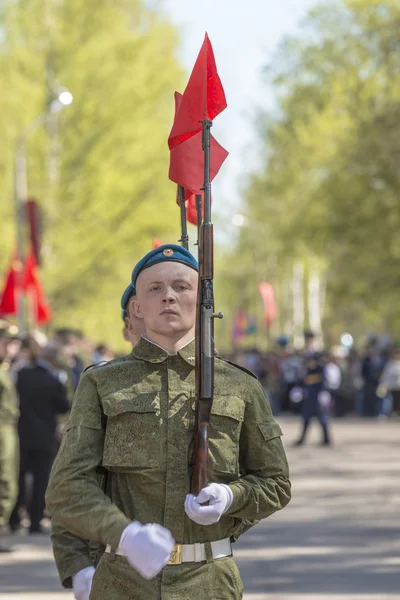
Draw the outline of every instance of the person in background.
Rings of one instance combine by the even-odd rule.
[[[54,344],[41,349],[39,357],[19,370],[16,384],[20,405],[20,415],[18,423],[18,429],[20,453],[19,490],[17,501],[11,515],[9,525],[13,532],[20,528],[20,508],[28,503],[28,512],[30,519],[29,531],[31,534],[44,532],[40,523],[43,517],[45,504],[45,492],[56,448],[56,438],[57,416],[68,412],[70,407],[64,385],[59,381],[59,350]],[[26,474],[30,472],[33,476],[33,487],[30,502],[26,498]]]
[[[390,395],[392,404],[391,409],[389,412],[389,416],[396,417],[400,417],[400,345],[396,344],[391,350],[390,357],[380,377],[377,390],[377,395],[383,400]]]
[[[32,335],[27,335],[21,340],[18,354],[14,358],[10,366],[10,375],[15,383],[17,379],[19,371],[23,368],[30,366],[37,360],[41,352],[41,348],[35,337]]]
[[[314,333],[310,330],[305,330],[304,333],[304,346],[303,353],[306,357],[314,354],[317,350],[316,343],[316,339]]]
[[[114,356],[110,349],[105,345],[103,344],[99,344],[95,349],[95,351],[92,358],[92,362],[93,364],[97,364],[110,361],[114,358]]]
[[[302,411],[303,423],[302,432],[300,438],[295,442],[295,446],[300,446],[305,442],[308,429],[311,419],[315,417],[319,420],[322,429],[323,437],[320,444],[328,447],[331,443],[328,426],[329,416],[329,411],[331,399],[329,392],[327,390],[327,385],[325,369],[325,363],[323,355],[315,350],[314,337],[312,332],[307,331],[305,334],[305,347],[303,355],[304,357],[305,373],[303,383],[303,400]]]
[[[325,376],[326,390],[331,394],[332,404],[335,408],[335,412],[336,416],[343,416],[346,410],[344,404],[344,400],[340,394],[339,391],[342,381],[342,373],[337,360],[333,352],[327,352],[326,355],[324,372]]]
[[[374,335],[370,335],[366,347],[361,366],[361,375],[363,382],[363,390],[364,412],[363,416],[372,417],[377,417],[379,400],[377,394],[377,389],[383,368],[383,361],[379,351],[378,338]]]
[[[70,328],[57,329],[55,333],[52,341],[57,345],[60,350],[60,359],[63,363],[64,368],[68,374],[68,393],[71,398],[77,386],[84,368],[84,363],[78,352],[78,346],[80,343],[80,333]]]
[[[0,529],[6,526],[17,496],[18,464],[18,440],[16,427],[18,418],[18,404],[17,397],[14,385],[9,375],[9,366],[6,361],[7,355],[7,348],[10,338],[6,327],[0,328]],[[12,552],[11,548],[1,543],[0,538],[0,552]]]
[[[289,350],[289,339],[285,336],[280,336],[277,341],[279,348],[280,381],[280,405],[282,410],[286,411],[290,410],[291,406],[290,397],[292,389],[301,384],[302,378],[302,361],[300,356],[295,352]]]

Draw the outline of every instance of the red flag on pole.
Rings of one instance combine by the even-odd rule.
[[[223,87],[218,74],[212,46],[207,34],[199,53],[183,95],[177,107],[177,112],[170,136],[171,142],[180,143],[189,137],[194,133],[201,131],[201,122],[205,119],[212,120],[226,108],[227,104]]]
[[[217,70],[214,55],[210,41],[206,33],[204,42],[198,56],[186,88],[183,95],[175,92],[175,117],[168,141],[170,152],[170,163],[169,178],[173,181],[194,193],[199,193],[204,180],[204,168],[202,144],[202,126],[201,121],[208,119],[212,120],[226,108],[227,104],[223,88]],[[215,177],[227,156],[228,152],[211,135],[210,144],[210,182]]]
[[[3,288],[0,301],[0,315],[10,315],[17,316],[17,296],[21,291],[18,279],[18,270],[22,268],[15,256],[6,274]]]
[[[258,288],[264,304],[264,316],[265,322],[268,328],[269,328],[276,318],[278,313],[273,286],[267,282],[260,282]]]
[[[42,286],[37,274],[37,266],[33,251],[31,251],[27,257],[25,263],[24,279],[23,283],[24,289],[31,299],[32,303],[32,311],[34,322],[40,325],[48,323],[51,319],[51,312],[50,307],[46,301]]]

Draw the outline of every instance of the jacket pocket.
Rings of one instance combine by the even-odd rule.
[[[103,399],[103,408],[107,418],[103,455],[103,465],[118,470],[127,470],[137,468],[158,467],[160,460],[160,404],[159,397],[157,392],[137,394],[132,391],[118,391]]]
[[[239,398],[230,396],[219,396],[214,398],[211,413],[209,431],[209,468],[216,473],[227,473],[239,475],[239,444],[241,429],[244,418],[245,406],[245,402]]]
[[[275,438],[281,437],[283,434],[281,429],[278,423],[265,422],[261,422],[257,424],[257,425],[265,441],[268,441]]]

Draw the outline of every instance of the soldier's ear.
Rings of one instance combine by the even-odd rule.
[[[138,303],[137,295],[130,300],[130,307],[133,313],[137,318],[142,319],[143,317],[141,310],[141,306],[139,302]]]

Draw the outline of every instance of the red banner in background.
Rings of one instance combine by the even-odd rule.
[[[21,292],[21,287],[22,281],[18,277],[23,267],[17,259],[15,253],[15,256],[11,263],[9,268],[5,275],[0,301],[0,315],[7,316],[17,316],[17,294]]]
[[[247,314],[248,313],[241,308],[237,308],[234,317],[232,335],[232,341],[235,346],[242,338],[255,333],[257,329],[256,322],[255,318]]]
[[[265,282],[260,282],[258,286],[259,292],[263,301],[264,307],[264,318],[266,326],[269,328],[276,318],[278,313],[277,303],[276,302],[274,290],[272,284]]]
[[[36,324],[41,325],[47,324],[51,319],[51,310],[45,298],[44,292],[37,273],[37,265],[33,250],[32,250],[27,257],[25,264],[23,287],[26,293],[30,298],[32,305],[32,314],[33,320]]]
[[[33,249],[26,258],[23,270],[20,262],[15,257],[5,275],[3,289],[0,300],[0,315],[17,317],[17,307],[18,295],[24,293],[29,299],[31,303],[32,315],[32,320],[34,325],[43,325],[47,323],[51,320],[51,310],[45,298],[44,292],[37,271],[37,265]]]

